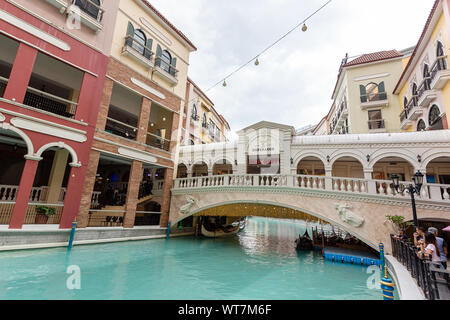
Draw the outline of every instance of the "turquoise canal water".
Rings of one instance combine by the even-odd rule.
[[[244,232],[233,238],[225,239],[197,239],[190,237],[146,241],[74,247],[71,257],[67,257],[64,248],[0,253],[0,299],[155,299],[182,300],[203,299],[212,300],[230,299],[273,300],[334,299],[377,300],[381,299],[380,289],[368,289],[367,282],[372,273],[367,274],[367,267],[341,264],[324,261],[320,253],[296,253],[294,239],[305,230],[304,226],[287,221],[258,218],[251,218]],[[81,274],[81,290],[71,290],[67,288],[68,273],[67,268],[74,265],[78,266]]]

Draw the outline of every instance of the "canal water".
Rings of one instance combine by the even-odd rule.
[[[168,241],[156,240],[75,247],[69,258],[63,248],[0,253],[0,299],[148,299],[189,300],[194,299],[219,300],[223,299],[318,300],[340,299],[351,300],[381,300],[381,291],[373,285],[376,281],[376,275],[367,267],[328,262],[323,259],[320,253],[296,253],[294,241],[306,228],[299,222],[251,217],[244,232],[232,238],[224,239],[196,239],[191,237],[173,238]],[[77,282],[78,269],[81,278]],[[68,274],[68,270],[75,273]]]

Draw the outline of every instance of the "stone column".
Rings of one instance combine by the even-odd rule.
[[[69,154],[68,150],[64,149],[56,150],[54,157],[50,175],[46,201],[49,204],[57,204],[61,195],[61,191]]]
[[[169,219],[170,205],[171,195],[171,191],[173,184],[173,178],[174,170],[169,168],[166,171],[165,175],[163,191],[162,198],[161,215],[160,226],[164,228],[168,226]]]
[[[332,176],[333,178],[332,172],[332,168],[330,167],[325,167],[326,176],[325,181],[325,186],[326,190],[331,191],[333,190],[333,185]]]
[[[98,168],[100,157],[100,151],[91,150],[90,155],[86,176],[81,199],[79,212],[78,217],[78,221],[77,228],[84,228],[88,227],[89,219],[89,212],[90,214],[92,196],[94,189]]]
[[[15,203],[10,221],[9,229],[21,229],[27,212],[28,204],[36,173],[40,159],[35,159],[27,158],[27,155],[25,158],[27,159],[23,170],[19,187],[17,195],[15,199]]]
[[[23,103],[27,89],[30,78],[33,70],[38,50],[23,43],[20,43],[14,62],[11,72],[10,76],[3,98],[19,103]]]
[[[60,222],[60,229],[70,229],[74,220],[78,215],[80,208],[81,199],[83,191],[83,187],[85,180],[87,169],[87,165],[83,165],[81,166],[72,164],[66,195],[64,202],[64,207],[62,212],[62,216]]]
[[[111,101],[111,99],[114,83],[113,81],[107,78],[105,78],[104,86],[103,89],[103,93],[101,102],[98,115],[96,128],[100,130],[105,130],[109,108]]]
[[[149,123],[150,119],[151,107],[152,102],[148,99],[144,97],[143,96],[141,107],[138,124],[138,131],[136,141],[145,144],[147,140],[147,136]]]
[[[133,228],[135,223],[136,210],[138,201],[139,192],[140,184],[142,180],[143,170],[142,162],[133,160],[130,171],[129,184],[128,182],[127,195],[125,209],[124,223],[123,224],[124,228]]]
[[[369,180],[367,188],[367,192],[370,194],[377,194],[376,182],[373,179],[373,169],[364,169],[364,178],[368,180]]]

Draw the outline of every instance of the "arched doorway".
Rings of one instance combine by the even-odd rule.
[[[399,177],[401,182],[405,182],[412,181],[412,177],[414,176],[415,172],[414,173],[415,168],[407,159],[397,156],[387,156],[380,159],[373,165],[372,179],[377,180],[376,185],[377,193],[384,194],[392,194],[394,187],[392,183],[391,184],[392,175],[395,174]]]
[[[364,179],[364,171],[363,166],[360,161],[356,158],[352,156],[346,156],[344,155],[340,157],[333,163],[332,172],[333,177],[355,178]]]
[[[194,164],[193,169],[192,176],[195,177],[208,176],[208,166],[205,162],[202,162]]]
[[[24,157],[28,152],[27,146],[24,140],[16,133],[10,130],[5,130],[0,127],[0,225],[5,224],[5,225],[9,224],[12,212],[17,195],[24,166],[26,161]]]
[[[233,174],[233,169],[232,164],[231,164],[226,160],[225,159],[215,163],[213,167],[213,175],[229,175]]]
[[[177,178],[187,178],[187,176],[188,178],[187,169],[186,165],[182,164],[180,164],[178,165],[177,174]]]
[[[428,185],[429,183],[428,189],[431,198],[439,200],[444,199],[450,199],[450,155],[436,158],[429,162],[426,169],[426,181]],[[439,186],[433,186],[433,184],[437,184]]]
[[[318,158],[314,156],[304,157],[298,164],[297,167],[297,174],[300,175],[306,175],[325,176],[326,173],[324,163]]]

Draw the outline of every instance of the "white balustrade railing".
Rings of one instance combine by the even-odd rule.
[[[8,202],[15,201],[19,190],[19,186],[9,185],[0,185],[0,202]],[[29,201],[35,203],[42,203],[46,201],[48,193],[48,186],[42,186],[40,187],[33,187],[31,190]],[[58,201],[59,203],[63,203],[66,194],[67,188],[61,188],[61,189]]]
[[[402,182],[398,192],[393,186],[392,181],[386,180],[365,179],[353,178],[298,175],[256,175],[248,174],[240,175],[207,176],[186,178],[180,178],[175,180],[174,189],[206,188],[211,187],[277,187],[296,188],[349,193],[395,197],[401,198],[410,197],[408,190],[412,182]],[[420,195],[416,195],[417,200],[447,201],[450,202],[450,185],[432,184],[425,184],[422,189]]]

